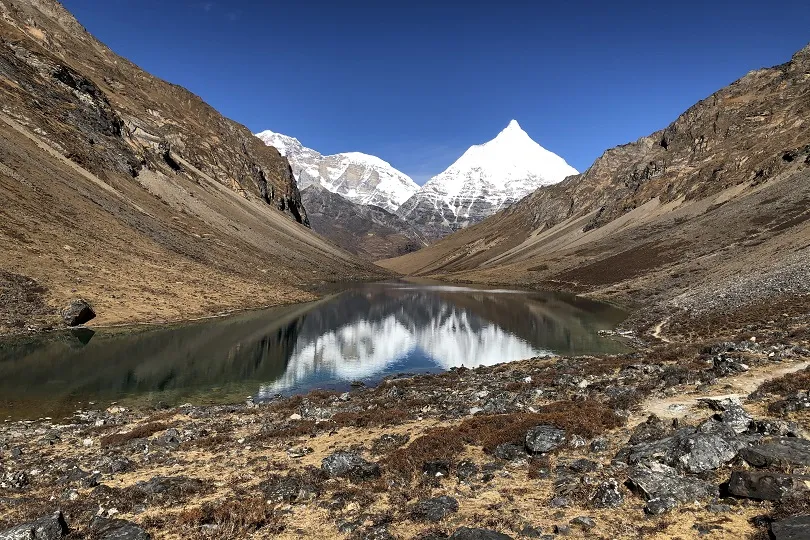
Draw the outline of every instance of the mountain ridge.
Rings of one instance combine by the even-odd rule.
[[[398,215],[417,224],[426,236],[437,239],[451,232],[478,222],[523,198],[540,186],[557,183],[577,171],[566,163],[564,159],[545,149],[530,138],[516,120],[512,120],[494,139],[482,144],[472,146],[444,171],[428,180],[425,185],[397,210]]]

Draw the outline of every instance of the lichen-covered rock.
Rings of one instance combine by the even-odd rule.
[[[615,479],[612,478],[599,484],[590,499],[591,504],[597,508],[612,508],[620,506],[624,503],[624,497],[619,484]]]
[[[727,488],[733,496],[758,500],[778,501],[787,496],[802,495],[810,491],[810,476],[785,474],[766,472],[744,471],[733,471]]]
[[[807,540],[810,536],[810,515],[800,515],[777,521],[771,524],[771,532],[774,540]]]
[[[641,464],[632,468],[628,475],[627,485],[632,491],[641,496],[648,502],[646,512],[654,514],[659,514],[681,504],[687,503],[702,499],[719,496],[718,488],[714,485],[695,477],[685,477],[673,468],[663,464],[653,462],[648,464]]]
[[[356,452],[339,451],[323,459],[321,467],[324,472],[330,477],[342,477],[354,480],[364,480],[380,476],[380,468],[376,463],[372,463],[364,459]]]
[[[22,524],[0,532],[0,540],[58,540],[66,536],[69,532],[67,524],[61,512],[56,512],[53,515],[39,518],[34,521]]]
[[[502,533],[489,529],[461,527],[454,532],[449,538],[452,540],[512,540],[512,537]]]
[[[414,520],[436,522],[440,521],[449,514],[458,512],[459,506],[458,502],[455,498],[448,496],[441,496],[424,500],[417,503],[411,508],[411,516]]]
[[[777,437],[763,444],[749,447],[740,451],[740,456],[751,465],[758,468],[777,466],[787,466],[810,467],[810,440],[791,437]]]
[[[99,540],[151,540],[152,537],[142,528],[136,524],[125,520],[117,519],[110,519],[98,517],[91,522],[91,529],[93,537]]]
[[[75,326],[84,324],[97,316],[91,305],[86,300],[80,299],[74,299],[63,309],[61,313],[63,320],[67,326]]]
[[[535,427],[528,431],[525,437],[525,445],[528,451],[532,453],[544,453],[552,451],[560,447],[565,440],[566,434],[564,430],[552,426],[542,425]]]

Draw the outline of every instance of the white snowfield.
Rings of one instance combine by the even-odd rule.
[[[303,146],[298,139],[267,130],[256,134],[264,143],[278,149],[280,153],[288,158],[299,186],[302,189],[313,183],[318,183],[328,190],[339,194],[359,204],[379,206],[389,211],[393,212],[419,189],[418,185],[408,176],[378,157],[358,152],[348,152],[325,156],[312,149]]]

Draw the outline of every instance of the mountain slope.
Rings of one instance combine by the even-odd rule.
[[[150,76],[94,39],[59,3],[53,0],[0,1],[0,201],[0,299],[5,310],[0,315],[0,332],[53,323],[58,309],[70,298],[81,296],[95,304],[98,324],[183,318],[238,308],[313,298],[308,289],[323,281],[374,278],[380,270],[329,244],[306,227],[307,219],[288,161],[240,125],[226,119],[190,92]]]
[[[469,148],[459,159],[443,172],[432,178],[415,194],[402,205],[397,212],[402,217],[416,224],[431,238],[439,238],[451,232],[478,222],[521,199],[539,187],[556,183],[577,172],[561,158],[543,148],[529,137],[513,119],[506,128],[494,139],[486,143]]]
[[[290,161],[298,186],[302,189],[316,183],[358,204],[365,205],[374,205],[393,212],[420,188],[412,179],[380,158],[359,152],[352,152],[323,156],[316,151],[303,146],[298,139],[267,130],[255,135],[268,145],[273,146]]]
[[[427,243],[417,230],[397,215],[377,206],[356,204],[318,184],[312,184],[302,190],[302,199],[308,213],[313,230],[324,236],[337,245],[356,255],[371,261],[405,254],[425,247]]]
[[[457,233],[421,251],[380,264],[407,273],[440,275],[449,279],[515,283],[575,290],[637,306],[657,306],[658,312],[723,310],[755,301],[769,302],[788,293],[804,295],[810,275],[810,125],[805,118],[810,106],[810,47],[806,47],[784,65],[755,71],[690,108],[666,129],[604,153],[585,173],[537,191],[515,205],[480,224]]]

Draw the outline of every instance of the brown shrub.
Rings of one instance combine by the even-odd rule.
[[[153,422],[142,424],[132,428],[129,432],[113,434],[105,436],[100,439],[100,443],[102,447],[121,445],[131,440],[141,438],[147,438],[157,432],[165,430],[169,428],[167,424],[160,422]]]
[[[767,393],[785,397],[796,393],[796,392],[810,389],[810,367],[806,369],[764,382],[756,391],[757,395]]]
[[[208,450],[217,448],[231,441],[229,436],[221,434],[211,436],[183,442],[181,445],[182,450],[195,449]]]
[[[429,461],[444,460],[452,463],[457,455],[464,449],[464,443],[460,437],[457,428],[447,427],[429,429],[423,436],[417,438],[406,447],[395,450],[382,462],[387,471],[406,478],[412,478],[414,472],[421,472],[423,463]]]
[[[376,408],[368,411],[352,412],[341,412],[337,413],[332,417],[332,421],[339,426],[368,427],[375,427],[384,426],[401,423],[411,418],[411,414],[405,410],[398,408],[384,409],[386,408]]]
[[[280,519],[263,498],[236,498],[229,500],[205,504],[201,506],[182,510],[177,517],[177,522],[180,528],[187,530],[195,530],[204,525],[217,525],[217,538],[244,538],[245,534],[250,534],[261,529],[269,534],[278,534],[284,529]]]

